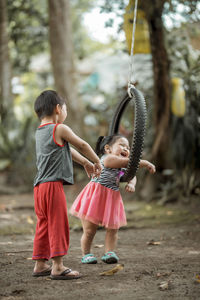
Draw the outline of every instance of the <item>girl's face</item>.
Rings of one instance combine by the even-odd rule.
[[[63,123],[67,116],[67,109],[66,104],[63,104],[61,108],[61,106],[59,106],[60,110],[59,108],[58,121],[59,123]]]
[[[108,145],[105,146],[105,149],[106,153],[109,153],[117,156],[126,157],[126,158],[129,157],[130,153],[130,149],[128,140],[126,138],[122,137],[122,138],[117,139],[113,145],[112,146]]]

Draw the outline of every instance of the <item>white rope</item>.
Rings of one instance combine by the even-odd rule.
[[[131,46],[130,61],[129,70],[128,87],[128,92],[130,99],[132,96],[130,90],[130,89],[135,87],[134,86],[132,83],[133,79],[132,81],[133,73],[133,62],[134,64],[133,60],[134,48],[135,36],[136,22],[137,14],[137,10],[138,0],[135,0],[135,6],[134,11],[133,24],[132,39]]]

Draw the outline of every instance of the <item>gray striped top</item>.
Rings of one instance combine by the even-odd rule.
[[[120,177],[122,176],[125,169],[117,168],[106,168],[104,165],[104,160],[106,155],[103,155],[100,161],[101,161],[102,169],[101,175],[98,177],[93,178],[93,179],[90,181],[99,183],[102,185],[113,190],[119,191],[119,185]]]

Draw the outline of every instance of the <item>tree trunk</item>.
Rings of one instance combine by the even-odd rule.
[[[59,94],[67,99],[68,116],[66,121],[78,135],[82,135],[82,109],[80,101],[81,100],[77,98],[77,94],[75,80],[75,74],[73,56],[73,49],[71,31],[70,9],[69,0],[48,0],[49,6],[49,34],[50,44],[51,58],[56,89]]]
[[[12,103],[11,82],[11,68],[9,56],[8,41],[8,35],[7,30],[8,26],[7,21],[7,17],[6,0],[0,0],[0,119],[2,123],[2,124],[7,125],[5,124],[9,122],[9,116],[11,112],[12,112]],[[9,111],[9,115],[8,114]]]
[[[143,2],[143,8],[146,14],[147,19],[149,27],[150,35],[150,39],[152,55],[153,64],[154,82],[154,113],[155,135],[154,142],[152,150],[152,159],[155,163],[158,169],[162,170],[167,167],[167,160],[169,145],[169,132],[170,110],[170,102],[171,96],[170,89],[169,66],[169,61],[166,49],[165,50],[164,32],[162,18],[163,6],[165,1],[159,0],[154,1],[152,0],[147,3]]]

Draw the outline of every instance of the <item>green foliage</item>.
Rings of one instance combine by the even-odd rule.
[[[172,15],[173,13],[176,14],[177,12],[187,21],[195,21],[199,20],[199,10],[198,1],[194,0],[166,0],[165,3],[164,10],[164,14]],[[175,18],[177,17],[174,14],[174,21],[176,22]]]
[[[177,21],[177,15],[181,16],[186,21],[184,22],[193,21],[199,21],[200,19],[200,8],[198,4],[198,1],[194,0],[158,0],[156,1],[148,1],[148,5],[149,11],[151,10],[151,6],[156,6],[159,1],[163,3],[164,3],[163,16],[164,17],[166,16],[171,18],[171,20],[175,25]],[[109,27],[110,26],[112,27],[116,17],[122,17],[124,13],[126,5],[128,5],[129,1],[130,0],[115,0],[117,1],[102,0],[101,3],[100,8],[101,6],[101,11],[105,13],[110,14],[110,18],[106,24],[105,25]],[[138,1],[138,8],[144,9],[143,8],[143,6],[146,5],[143,1]],[[123,29],[122,28],[121,23],[119,26],[119,30]],[[133,5],[135,5],[135,1],[133,0],[132,1]],[[122,21],[123,23],[123,18]]]
[[[78,0],[74,1],[71,1],[71,13],[73,37],[73,43],[75,52],[75,56],[79,58],[77,59],[82,59],[98,50],[102,51],[100,50],[106,47],[98,41],[94,41],[90,38],[86,28],[83,25],[83,19],[84,13],[86,13],[96,6],[96,1],[92,0],[86,0],[80,1],[82,0]]]
[[[100,5],[102,13],[103,12],[110,13],[114,11],[116,12],[118,16],[121,16],[122,15],[122,11],[124,11],[125,7],[128,3],[128,1],[127,0],[123,0],[113,1],[105,0],[101,2],[102,4]]]
[[[4,170],[6,168],[8,176],[7,177],[7,184],[30,184],[33,179],[34,159],[33,155],[34,143],[33,129],[34,123],[31,117],[28,117],[23,123],[16,120],[15,129],[7,131],[0,125],[0,161]],[[2,165],[5,161],[7,164]]]
[[[48,50],[48,23],[46,1],[34,0],[17,0],[13,1],[11,0],[7,0],[8,20],[9,24],[10,44],[11,57],[13,62],[13,68],[17,70],[20,73],[28,70],[29,64],[32,56],[44,51]]]
[[[47,8],[48,1],[32,0],[8,0],[7,3],[9,30],[10,39],[9,43],[13,68],[15,74],[29,71],[29,68],[32,57],[43,52],[49,53],[48,30],[48,6]],[[84,13],[89,11],[96,5],[96,1],[84,0],[76,0],[70,2],[71,8],[71,12],[73,39],[75,54],[78,58],[82,58],[102,47],[102,43],[95,42],[90,39],[87,32],[82,23]]]
[[[168,36],[167,47],[171,64],[171,77],[178,77],[182,79],[184,83],[184,87],[186,98],[186,114],[181,119],[172,115],[171,130],[171,136],[172,138],[171,149],[173,164],[175,168],[175,172],[173,180],[173,190],[180,190],[179,194],[182,194],[183,199],[188,199],[189,195],[194,194],[198,195],[200,183],[199,177],[200,167],[200,159],[199,155],[200,151],[200,100],[199,102],[200,96],[200,51],[194,49],[191,45],[190,35],[188,33],[188,28],[191,24],[184,24],[181,28],[168,32]]]
[[[188,34],[187,36],[183,26],[181,29],[173,31],[168,35],[168,50],[171,63],[171,73],[172,77],[179,77],[183,79],[186,96],[186,115],[182,118],[173,118],[172,134],[173,142],[173,156],[178,168],[182,169],[188,166],[192,168],[200,168],[200,161],[198,153],[200,153],[200,124],[199,120],[200,110],[200,79],[199,75],[200,71],[200,52],[192,48]]]
[[[29,72],[30,63],[33,57],[44,52],[49,53],[48,36],[48,18],[47,1],[31,0],[18,0],[14,1],[8,0],[7,4],[9,28],[10,39],[9,44],[12,63],[13,74],[20,79],[20,83],[24,88],[24,92],[15,96],[14,101],[14,118],[9,121],[6,129],[0,127],[0,170],[6,170],[8,173],[8,183],[26,183],[32,185],[33,177],[35,174],[35,157],[34,134],[37,122],[37,118],[34,114],[33,107],[34,100],[42,90],[53,87],[49,85],[49,71],[38,72],[34,73]],[[83,57],[87,54],[94,51],[102,46],[100,43],[91,41],[90,40],[86,31],[81,24],[83,13],[89,10],[93,7],[96,1],[83,0],[85,1],[75,0],[71,4],[72,25],[76,56]]]
[[[10,175],[9,180],[17,179],[18,182],[31,183],[35,173],[34,140],[34,132],[37,122],[33,110],[33,102],[40,91],[48,86],[46,78],[48,74],[34,74],[26,73],[29,69],[30,62],[33,56],[43,52],[49,52],[48,37],[48,22],[47,1],[31,0],[7,0],[10,40],[9,44],[13,66],[14,74],[24,74],[21,79],[25,89],[23,94],[15,98],[15,112],[17,120],[13,127],[11,126],[7,132],[0,127],[0,160],[4,160],[4,167],[9,165]],[[200,95],[200,80],[198,76],[200,70],[199,57],[195,51],[189,46],[190,42],[182,36],[178,33],[172,31],[169,35],[168,48],[171,61],[172,75],[180,77],[184,80],[187,102],[187,113],[184,119],[174,119],[172,128],[173,132],[173,158],[176,164],[179,169],[186,169],[188,165],[193,167],[197,166],[200,167],[200,159],[198,154],[200,150],[200,130],[199,126],[200,104],[198,100]],[[82,25],[82,15],[96,5],[96,1],[82,0],[75,0],[70,3],[71,7],[73,38],[75,52],[75,56],[82,59],[97,50],[102,50],[105,46],[97,42],[91,41],[85,29]],[[88,126],[87,136],[90,137],[92,145],[94,146],[98,135],[102,135],[107,134],[109,123],[113,115],[113,110],[117,103],[124,96],[118,91],[108,95],[104,95],[106,100],[103,104],[97,106],[88,104],[87,109],[87,113],[96,119],[96,126]],[[196,1],[177,1],[166,1],[164,13],[168,15],[169,11],[176,12],[179,3],[184,3],[186,9],[183,13],[184,17],[191,20],[195,19],[196,13]],[[124,7],[129,2],[124,0],[116,1],[103,0],[101,7],[102,12],[112,13],[115,12],[117,16],[122,16],[124,12]],[[123,130],[132,132],[133,121],[131,118],[132,115],[131,110],[126,112],[125,118],[122,121]],[[148,124],[148,140],[145,141],[147,147],[151,146],[153,128],[152,124]],[[116,18],[112,18],[105,26],[112,26]],[[152,115],[151,107],[148,107],[148,112]],[[148,91],[151,97],[152,91]]]
[[[33,109],[34,102],[36,98],[41,91],[41,77],[32,73],[24,73],[21,77],[21,83],[24,87],[24,91],[22,95],[17,95],[14,100],[14,120],[11,120],[6,129],[2,126],[0,126],[0,171],[4,169],[7,173],[7,180],[8,184],[26,184],[27,188],[32,186],[33,179],[35,175],[35,140],[34,136],[36,127],[39,123]]]

